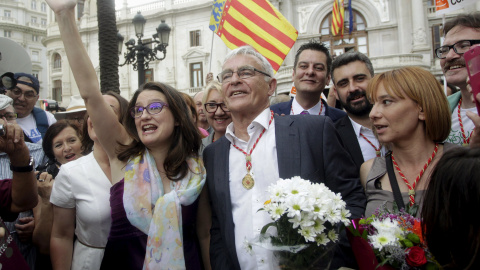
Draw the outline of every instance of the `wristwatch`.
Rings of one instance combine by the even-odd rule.
[[[13,166],[10,162],[10,170],[14,172],[32,172],[34,169],[35,162],[32,156],[30,156],[29,163],[27,166],[19,166],[21,167]]]

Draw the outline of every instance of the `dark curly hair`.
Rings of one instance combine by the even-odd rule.
[[[42,146],[46,156],[51,160],[55,160],[55,158],[53,150],[53,141],[56,136],[66,128],[69,127],[73,128],[76,132],[80,140],[82,139],[82,135],[79,126],[68,120],[59,120],[48,128],[46,132],[42,142]]]
[[[189,169],[186,159],[190,156],[198,156],[198,152],[201,145],[201,136],[198,129],[193,122],[189,112],[190,110],[180,92],[166,84],[158,82],[149,82],[143,85],[136,91],[129,103],[127,111],[129,112],[136,104],[139,94],[145,91],[157,91],[164,94],[167,100],[168,108],[172,113],[175,120],[179,124],[174,127],[173,137],[164,164],[165,172],[168,178],[174,181],[182,179],[187,173]],[[126,161],[134,156],[143,155],[146,148],[139,138],[134,118],[128,115],[123,123],[126,130],[133,139],[132,143],[128,145],[120,145],[117,158],[122,161]]]

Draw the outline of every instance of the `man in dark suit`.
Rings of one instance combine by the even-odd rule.
[[[372,130],[372,125],[369,116],[370,111],[372,107],[366,96],[366,89],[369,81],[374,76],[374,72],[372,64],[368,57],[359,52],[349,52],[336,57],[332,65],[332,80],[334,85],[333,90],[337,99],[342,105],[347,112],[347,116],[345,116],[334,124],[344,143],[346,149],[352,157],[358,171],[364,161],[381,155],[385,151],[381,147]]]
[[[292,79],[297,92],[295,97],[289,101],[270,106],[274,113],[281,115],[294,115],[301,114],[324,115],[330,117],[334,122],[346,115],[344,111],[328,106],[325,100],[321,99],[321,95],[330,80],[330,72],[332,61],[328,48],[321,43],[311,41],[302,45],[297,52],[295,58]]]
[[[248,45],[232,51],[228,54],[218,78],[222,85],[222,93],[232,116],[232,122],[227,128],[226,135],[206,148],[203,152],[212,211],[212,220],[210,250],[212,269],[276,269],[272,259],[272,253],[262,248],[255,247],[249,252],[244,247],[245,241],[251,240],[260,233],[260,229],[272,220],[264,211],[257,211],[268,198],[266,191],[269,185],[274,183],[280,178],[288,178],[298,176],[316,183],[323,183],[333,191],[341,194],[354,218],[363,216],[366,200],[353,162],[344,148],[331,120],[323,116],[276,116],[269,110],[269,99],[276,87],[276,80],[273,76],[273,69],[265,58]]]

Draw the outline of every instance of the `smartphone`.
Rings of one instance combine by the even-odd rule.
[[[470,81],[470,86],[472,87],[472,91],[475,98],[480,91],[480,46],[476,46],[464,53],[464,59],[465,59]],[[480,116],[480,104],[477,99],[474,98],[477,109],[477,112]]]

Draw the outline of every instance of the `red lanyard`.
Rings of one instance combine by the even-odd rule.
[[[429,166],[433,159],[436,155],[438,148],[438,143],[436,143],[435,146],[434,150],[431,156],[427,161],[414,182],[413,181],[413,185],[410,185],[410,184],[396,162],[392,153],[391,158],[392,156],[392,161],[399,174],[404,181],[407,186],[409,190],[408,194],[409,194],[410,205],[413,205],[415,202],[415,197],[414,199],[416,185],[424,173],[428,166]]]
[[[360,132],[360,135],[373,147],[376,152],[376,156],[379,157],[381,156],[381,151],[380,153],[381,147],[379,146],[378,148],[368,139]]]
[[[233,144],[233,148],[234,147],[245,155],[246,163],[247,175],[243,178],[242,182],[243,186],[247,189],[251,189],[254,185],[254,180],[250,173],[252,166],[251,159],[251,155],[257,144],[265,132],[267,128],[264,128],[252,147],[248,153],[239,147],[235,144]],[[272,110],[271,113],[271,117],[268,125],[269,127],[272,122],[274,117],[274,114]]]
[[[463,146],[467,146],[470,142],[471,134],[471,132],[468,138],[467,137],[465,133],[461,116],[461,110],[462,98],[460,98],[458,105],[458,111],[457,109],[458,115],[459,123],[461,130],[463,142]]]

